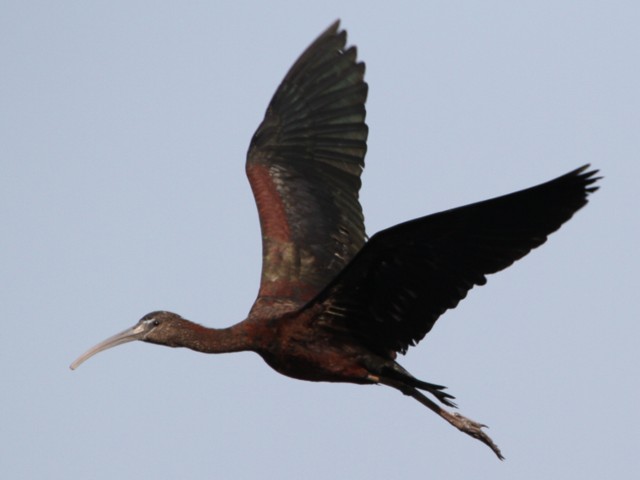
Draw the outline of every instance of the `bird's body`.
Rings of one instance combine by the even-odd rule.
[[[582,167],[546,183],[508,195],[416,219],[379,232],[367,240],[358,196],[368,134],[364,106],[367,94],[363,64],[356,61],[356,47],[345,49],[346,35],[335,23],[302,54],[283,80],[270,103],[264,119],[251,140],[245,166],[259,212],[262,234],[263,258],[261,283],[257,298],[246,319],[230,328],[216,329],[201,326],[170,312],[158,311],[145,315],[135,326],[95,346],[72,364],[72,369],[99,351],[134,340],[210,353],[255,351],[277,372],[301,380],[388,385],[418,400],[457,428],[487,444],[502,459],[500,451],[482,429],[483,425],[449,412],[420,392],[429,393],[446,406],[454,406],[451,396],[443,391],[444,387],[418,380],[396,362],[396,356],[421,340],[445,311],[455,307],[474,285],[484,285],[487,275],[504,269],[542,243],[587,202],[587,195],[596,190],[594,172]]]
[[[231,327],[223,329],[209,329],[186,320],[173,312],[159,311],[148,314],[143,318],[160,323],[156,327],[156,334],[148,337],[146,341],[173,347],[184,347],[204,353],[228,353],[240,351],[252,351],[260,355],[268,365],[281,374],[301,380],[357,383],[361,384],[372,383],[371,372],[365,367],[368,360],[370,364],[373,354],[353,338],[346,331],[343,335],[323,327],[322,317],[324,309],[319,305],[306,309],[293,309],[282,313],[270,308],[268,315],[256,314]],[[385,359],[376,357],[378,363],[386,363]],[[168,325],[168,330],[163,333],[161,325]]]

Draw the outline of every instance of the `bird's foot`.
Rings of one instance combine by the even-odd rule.
[[[458,413],[447,412],[443,410],[443,417],[451,424],[461,431],[482,442],[492,450],[500,460],[505,460],[499,448],[492,440],[481,428],[488,428],[487,426],[469,419]]]

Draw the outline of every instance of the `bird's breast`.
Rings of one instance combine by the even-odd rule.
[[[370,372],[363,366],[362,354],[344,346],[339,347],[315,338],[314,341],[299,341],[294,344],[280,345],[277,349],[259,353],[268,365],[278,372],[286,376],[302,380],[316,381],[360,383],[371,383],[367,380]]]

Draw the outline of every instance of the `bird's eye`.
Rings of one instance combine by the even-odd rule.
[[[155,326],[158,326],[160,323],[160,321],[156,319],[154,319],[152,323],[154,327]]]

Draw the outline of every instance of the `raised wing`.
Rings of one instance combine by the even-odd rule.
[[[356,62],[356,47],[345,49],[346,31],[339,31],[337,21],[319,37],[300,57],[286,75],[267,108],[265,118],[253,136],[248,153],[246,170],[257,204],[262,232],[263,260],[259,297],[275,297],[301,302],[311,299],[335,277],[354,256],[365,242],[363,214],[358,199],[368,131],[365,121],[365,103],[368,85],[364,82],[364,64]]]
[[[405,353],[408,347],[414,345],[428,333],[438,318],[448,309],[454,308],[473,286],[486,284],[485,275],[497,272],[507,267],[541,244],[579,209],[587,203],[587,196],[599,188],[594,185],[596,171],[586,171],[587,165],[552,181],[515,193],[424,217],[395,226],[375,234],[344,271],[311,304],[323,303],[327,312],[321,320],[327,326],[355,336],[373,350],[387,356],[394,351]]]

